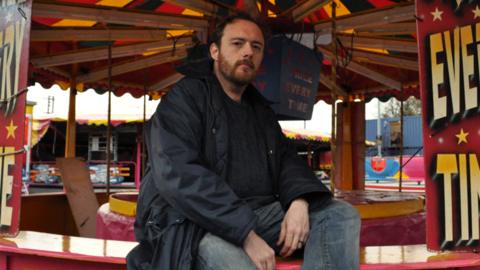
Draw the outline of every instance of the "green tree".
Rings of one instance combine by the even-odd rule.
[[[400,102],[396,98],[392,98],[386,102],[382,105],[382,118],[395,117],[400,117],[400,106],[401,108]],[[412,96],[403,102],[404,116],[420,115],[421,113],[421,100],[416,98]]]

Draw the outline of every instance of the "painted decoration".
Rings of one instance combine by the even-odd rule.
[[[322,58],[320,53],[316,53],[312,50],[297,42],[282,36],[272,38],[266,48],[263,62],[258,73],[255,85],[264,96],[269,100],[273,102],[272,109],[278,114],[280,119],[286,120],[290,119],[301,120],[307,120],[311,119],[316,96],[320,73]]]
[[[479,213],[480,179],[480,160],[478,154],[480,150],[480,133],[479,98],[478,92],[480,76],[480,9],[478,1],[454,0],[417,0],[416,5],[417,32],[419,45],[420,79],[423,117],[422,117],[426,179],[427,239],[427,248],[435,250],[444,250],[448,249],[459,250],[478,250],[480,236]]]
[[[22,180],[22,171],[24,155],[25,104],[27,84],[29,41],[31,18],[31,0],[0,1],[0,67],[1,71],[0,84],[0,235],[14,235],[18,232],[19,224],[20,201]]]

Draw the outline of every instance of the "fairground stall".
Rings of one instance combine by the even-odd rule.
[[[283,1],[223,0],[121,0],[117,1],[101,0],[2,0],[0,14],[0,54],[2,74],[0,82],[1,132],[1,212],[0,269],[124,269],[126,253],[137,244],[130,239],[112,240],[88,238],[98,236],[101,218],[110,215],[131,221],[133,212],[118,210],[115,205],[126,203],[131,211],[135,195],[112,196],[109,205],[110,181],[106,181],[106,193],[94,193],[84,162],[76,158],[75,96],[77,92],[90,88],[116,96],[128,92],[137,97],[160,97],[168,91],[170,86],[186,74],[201,72],[200,67],[205,68],[205,42],[215,23],[224,15],[241,10],[266,21],[274,36],[268,45],[263,66],[255,84],[265,97],[274,102],[273,108],[281,119],[310,119],[314,102],[322,99],[333,105],[331,142],[332,160],[330,187],[335,194],[355,205],[363,218],[362,239],[378,230],[362,248],[361,269],[480,268],[480,255],[475,253],[479,244],[478,194],[479,168],[475,151],[478,147],[478,102],[478,30],[475,23],[480,18],[480,9],[473,1],[408,0],[287,0]],[[376,96],[394,96],[403,101],[411,95],[422,98],[427,209],[423,208],[424,196],[399,192],[364,192],[365,102]],[[71,89],[64,158],[55,160],[63,180],[64,193],[21,197],[21,176],[26,152],[24,136],[25,96],[28,85],[36,82],[48,87],[54,84]],[[106,153],[107,179],[110,179],[111,125],[108,115]],[[277,269],[299,269],[301,262],[278,260]],[[409,239],[413,232],[425,232],[425,238]],[[126,226],[116,235],[124,235],[132,226]],[[110,112],[110,101],[104,106]]]

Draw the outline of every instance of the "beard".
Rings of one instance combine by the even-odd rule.
[[[235,85],[240,87],[245,86],[252,82],[255,78],[256,74],[256,69],[254,63],[250,60],[247,59],[236,61],[233,65],[229,63],[221,53],[219,53],[219,57],[218,62],[219,66],[219,70],[223,77]],[[240,65],[244,65],[248,66],[249,71],[242,70],[243,72],[239,69],[245,69]]]

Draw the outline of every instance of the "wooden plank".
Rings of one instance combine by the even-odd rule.
[[[59,68],[55,67],[46,67],[48,68],[44,68],[44,69],[61,76],[65,78],[65,79],[69,79],[71,76],[71,74]]]
[[[172,3],[204,14],[210,16],[215,16],[217,11],[218,11],[218,7],[212,3],[202,0],[165,0],[164,2]]]
[[[162,90],[170,86],[178,81],[184,77],[185,76],[179,73],[176,73],[172,75],[155,83],[148,87],[148,90],[151,91],[157,91]]]
[[[361,89],[356,89],[352,91],[352,95],[353,94],[363,93],[361,94],[369,93],[375,93],[379,92],[392,90],[392,88],[388,86],[382,85],[383,86],[379,86]],[[419,84],[418,81],[414,81],[410,82],[402,83],[402,90],[414,87],[418,87]]]
[[[37,57],[31,58],[32,64],[37,67],[44,67],[57,66],[75,63],[80,63],[108,59],[108,46],[101,46],[101,47],[82,49],[69,51],[47,56]],[[128,45],[117,46],[112,48],[112,58],[116,58],[135,55],[139,55],[150,52],[162,52],[171,51],[173,47],[173,41],[169,40],[163,40],[163,41],[140,43]],[[191,46],[191,38],[182,38],[177,41],[176,47],[177,49]]]
[[[32,231],[27,231],[21,230],[17,236],[0,238],[0,254],[19,255],[29,255],[38,262],[37,267],[34,265],[30,267],[19,267],[18,261],[14,264],[10,264],[11,268],[0,268],[3,269],[25,269],[49,269],[53,270],[60,269],[72,269],[64,266],[69,262],[75,264],[89,263],[96,263],[99,265],[106,263],[110,264],[110,268],[104,267],[100,267],[93,264],[89,264],[90,268],[85,268],[85,264],[83,269],[125,269],[125,256],[138,244],[137,242],[89,238]],[[51,268],[45,267],[45,261],[46,257],[56,261],[56,268]]]
[[[186,49],[182,48],[176,51],[174,56],[171,52],[161,53],[153,56],[140,58],[137,60],[120,63],[112,65],[112,76],[116,76],[122,74],[146,68],[162,64],[179,60],[186,56]],[[104,79],[108,77],[108,66],[99,69],[78,77],[77,80],[80,84],[81,83],[91,82]]]
[[[336,95],[343,96],[348,96],[348,95],[347,91],[340,86],[336,84],[334,84],[330,77],[322,73],[320,73],[320,79],[319,81],[329,89],[335,93]]]
[[[399,22],[414,20],[415,8],[412,1],[412,3],[397,5],[365,12],[360,12],[349,15],[341,16],[336,19],[336,28],[338,32],[355,28],[371,26],[382,25]],[[314,30],[323,34],[331,32],[331,20],[325,20],[315,25]]]
[[[96,196],[95,196],[86,163],[76,158],[57,158],[57,165],[60,169],[62,181],[75,222],[80,235],[84,237],[95,237],[96,213],[99,206]]]
[[[307,16],[313,12],[321,8],[325,5],[331,2],[331,0],[309,0],[292,10],[292,15],[294,22],[298,22],[302,20]]]
[[[158,28],[175,29],[191,29],[202,30],[208,27],[208,21],[202,18],[190,16],[178,15],[170,15],[157,13],[153,12],[139,11],[123,8],[118,8],[98,6],[60,3],[44,1],[35,1],[33,4],[33,16],[52,18],[95,21],[101,23],[108,23],[126,25],[131,25]]]
[[[380,25],[364,27],[356,27],[355,30],[359,35],[369,34],[367,35],[407,35],[416,33],[416,24],[413,20],[413,22],[408,22],[396,23]]]
[[[351,35],[337,35],[337,39],[341,42],[343,46],[351,48],[353,44],[353,48],[362,48],[383,49],[401,52],[413,53],[417,53],[418,49],[417,42],[411,39],[387,38],[382,37],[360,36],[357,35],[353,36],[353,41]]]
[[[388,77],[381,73],[359,64],[354,61],[350,61],[345,68],[349,70],[359,74],[365,77],[369,78],[382,84],[391,87],[392,89],[401,90],[402,88],[402,84],[401,82]],[[331,59],[333,58],[333,53],[327,49],[322,47],[318,47],[319,51],[321,51],[326,58]],[[342,62],[346,60],[339,56]]]
[[[352,53],[353,59],[359,62],[364,62],[393,67],[410,70],[417,71],[419,70],[418,63],[417,59],[403,57],[393,56],[385,54],[371,52],[360,50],[354,50]]]
[[[51,29],[32,29],[30,37],[30,41],[70,41],[111,41],[115,40],[132,41],[158,41],[166,39],[166,30],[148,29],[135,29],[131,28],[119,29],[96,29],[74,28],[65,29],[57,28]]]
[[[244,0],[244,11],[254,18],[259,18],[260,16],[260,12],[257,6],[257,1],[253,0]]]

